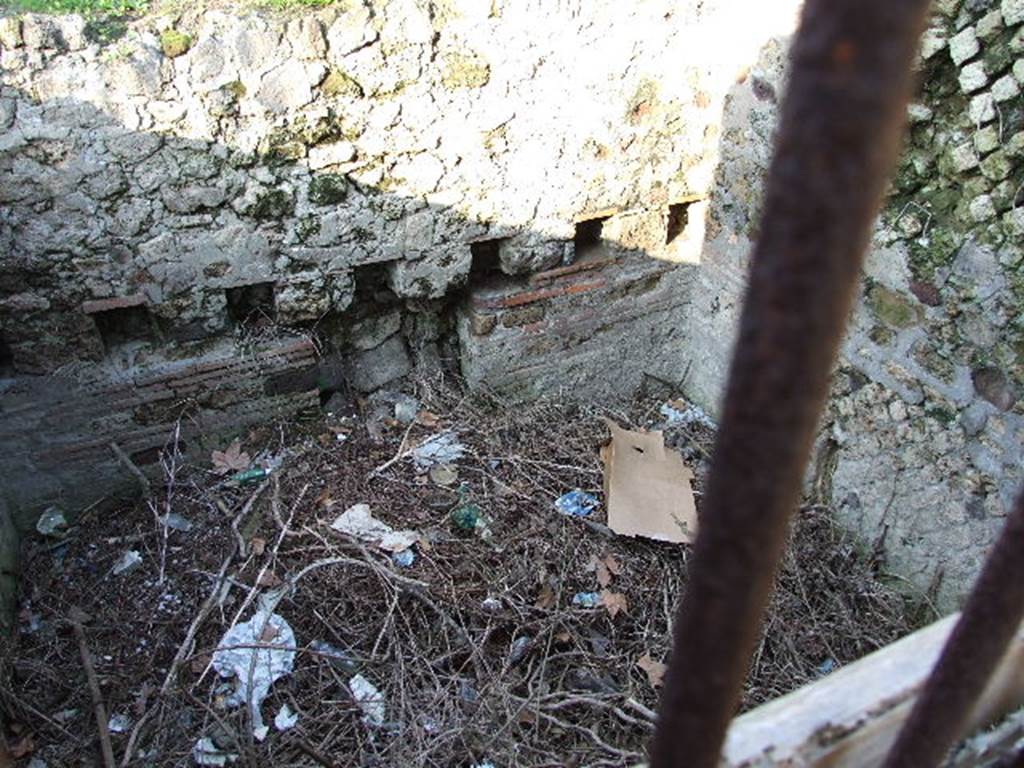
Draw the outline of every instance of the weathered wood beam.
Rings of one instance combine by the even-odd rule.
[[[727,731],[722,768],[766,768],[770,766],[830,768],[874,768],[882,764],[959,618],[959,613],[935,623],[817,681],[735,719]],[[1021,625],[982,695],[973,708],[965,730],[954,737],[960,739],[1024,706],[1024,625]],[[958,763],[966,768],[976,763]]]

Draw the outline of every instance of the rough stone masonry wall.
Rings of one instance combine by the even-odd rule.
[[[647,371],[675,381],[683,372],[685,289],[699,259],[707,197],[713,179],[725,93],[770,37],[794,26],[796,0],[772,0],[737,19],[733,2],[688,0],[521,2],[517,0],[340,0],[325,8],[276,14],[227,5],[160,11],[128,23],[30,15],[0,19],[0,364],[4,367],[1,471],[15,507],[33,509],[54,501],[74,511],[108,490],[113,479],[134,482],[109,445],[114,442],[138,464],[155,457],[154,442],[182,419],[189,445],[203,447],[221,430],[297,408],[347,386],[369,393],[419,368],[431,371],[444,355],[457,358],[470,381],[532,394],[543,387],[594,395],[627,393]],[[321,361],[310,363],[306,338],[316,341]],[[145,403],[124,390],[126,381],[142,387]]]
[[[366,393],[453,356],[469,380],[527,396],[559,389],[586,395],[622,395],[646,372],[676,382],[713,412],[724,376],[780,98],[797,0],[754,3],[645,0],[641,3],[495,0],[341,0],[324,9],[272,15],[225,6],[156,13],[125,25],[31,15],[0,20],[0,346],[5,490],[22,509],[56,501],[75,509],[129,475],[110,454],[109,442],[123,442],[140,462],[184,413],[190,442],[309,404],[346,385]],[[892,569],[924,587],[944,571],[939,597],[945,608],[955,604],[995,533],[1021,471],[1021,68],[1021,0],[941,0],[922,53],[922,89],[905,158],[879,226],[820,444],[816,487],[868,545],[884,534]],[[239,321],[253,305],[272,318],[271,324]],[[144,403],[124,389],[126,380],[141,385]]]
[[[873,241],[858,305],[843,350],[819,445],[814,483],[823,500],[835,505],[844,523],[859,533],[866,546],[884,540],[890,569],[923,589],[935,585],[940,606],[950,609],[963,597],[1024,479],[1024,313],[1024,3],[1019,0],[939,0],[922,48],[919,98],[909,109],[910,136]],[[760,184],[768,162],[767,141],[776,121],[777,94],[783,86],[784,59],[767,50],[762,80],[734,90],[725,106],[723,154],[712,199],[702,266],[695,280],[687,323],[695,364],[688,383],[692,396],[713,408],[723,381],[730,346],[722,342],[735,326],[750,247],[758,222]]]

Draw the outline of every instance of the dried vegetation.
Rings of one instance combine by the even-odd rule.
[[[424,424],[398,425],[363,403],[351,420],[329,415],[296,428],[269,427],[244,437],[241,448],[253,457],[279,455],[282,464],[265,481],[237,484],[205,466],[185,464],[170,441],[164,456],[166,483],[146,501],[104,514],[85,512],[64,542],[30,541],[25,548],[25,581],[18,640],[8,652],[0,701],[8,720],[8,743],[53,765],[98,765],[98,734],[69,613],[76,606],[91,616],[84,629],[108,711],[128,719],[126,731],[112,734],[114,753],[123,765],[186,765],[196,740],[207,736],[246,766],[473,766],[624,765],[643,758],[657,704],[660,662],[667,660],[672,612],[686,583],[688,547],[615,537],[598,522],[562,516],[553,509],[554,498],[575,487],[601,497],[602,473],[596,450],[607,435],[600,416],[631,426],[657,425],[659,400],[638,401],[629,411],[549,401],[520,408],[435,383],[419,385]],[[745,693],[744,708],[773,698],[891,641],[929,617],[879,578],[877,563],[834,527],[827,508],[802,509]],[[260,595],[278,595],[277,611],[294,629],[297,651],[293,673],[275,683],[262,709],[268,724],[284,704],[300,716],[296,726],[256,742],[244,707],[223,709],[223,683],[208,667],[212,652],[231,624],[248,619]],[[418,474],[403,450],[441,429],[454,430],[469,450],[456,466],[467,497],[490,518],[491,540],[455,530],[449,516],[461,495]],[[328,522],[355,502],[367,502],[378,519],[422,533],[415,564],[400,568],[386,555],[334,532]],[[712,435],[704,426],[672,427],[667,434],[696,470],[699,494]],[[382,727],[368,726],[350,692],[351,677],[358,672],[382,692],[387,712]],[[594,609],[573,606],[573,594],[603,589],[619,597]],[[142,554],[141,566],[117,576],[111,568],[129,548]],[[188,532],[166,528],[158,520],[170,512],[193,524]],[[324,651],[323,643],[344,651],[345,659]]]

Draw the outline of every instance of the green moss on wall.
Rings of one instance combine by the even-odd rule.
[[[260,195],[248,213],[255,218],[265,220],[281,219],[292,214],[295,207],[294,196],[285,190],[275,189]]]
[[[191,36],[173,29],[168,29],[161,34],[160,39],[161,48],[165,56],[169,58],[175,58],[184,54],[191,48],[193,41]]]
[[[923,311],[921,306],[915,301],[880,284],[876,283],[869,288],[867,295],[867,305],[880,321],[893,328],[904,328],[919,323],[923,318]]]
[[[321,174],[314,177],[309,184],[308,195],[310,201],[319,205],[328,205],[341,203],[346,199],[348,192],[348,182],[345,176],[335,174]]]

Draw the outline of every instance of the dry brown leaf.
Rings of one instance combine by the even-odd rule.
[[[601,561],[610,573],[617,577],[623,573],[623,565],[613,554],[607,554]]]
[[[142,717],[146,711],[149,698],[156,690],[152,683],[146,682],[141,687],[133,703],[132,707],[133,711],[137,717]]]
[[[265,570],[259,577],[256,584],[261,587],[270,588],[278,586],[282,583],[280,579],[273,570]]]
[[[563,629],[557,633],[554,637],[555,641],[559,643],[569,643],[572,639],[572,634],[567,630]]]
[[[607,588],[611,583],[612,579],[612,575],[610,570],[603,561],[597,561],[595,565],[597,580],[599,584],[602,588]]]
[[[652,658],[649,653],[645,653],[641,658],[637,660],[636,665],[645,672],[652,687],[657,688],[663,686],[663,679],[667,669],[667,665]]]
[[[535,713],[525,709],[520,711],[519,715],[517,717],[519,723],[523,725],[534,725],[537,721],[537,717]]]
[[[22,737],[10,744],[9,749],[11,756],[17,760],[25,757],[31,754],[35,749],[35,744],[31,734]]]
[[[279,630],[273,625],[268,623],[265,626],[261,634],[260,639],[261,642],[271,642],[278,636]]]
[[[554,591],[549,584],[544,584],[535,603],[535,607],[542,609],[548,609],[554,606],[556,600],[556,596]]]
[[[251,464],[251,459],[248,453],[241,451],[240,442],[235,439],[224,452],[214,450],[211,454],[211,460],[217,474],[225,474],[247,470]]]
[[[331,493],[329,488],[324,488],[317,496],[315,500],[316,504],[325,508],[330,507],[334,501],[332,498]]]
[[[601,596],[601,600],[611,617],[615,618],[619,612],[628,612],[628,600],[624,594],[602,589]]]
[[[250,542],[251,553],[255,556],[261,556],[264,554],[266,546],[266,539],[259,537],[254,537]]]
[[[427,410],[422,410],[416,415],[415,422],[424,427],[433,428],[439,425],[441,420],[439,416]]]

